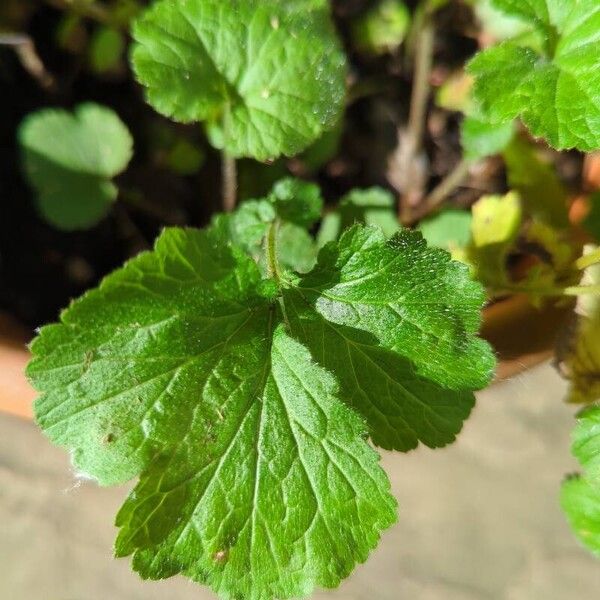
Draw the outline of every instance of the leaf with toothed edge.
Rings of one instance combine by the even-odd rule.
[[[519,116],[534,135],[545,139],[552,146],[558,149],[576,148],[583,151],[592,151],[600,148],[600,6],[597,0],[579,0],[573,3],[562,0],[495,0],[495,5],[508,13],[531,22],[543,38],[546,48],[544,56],[535,49],[522,46],[515,40],[510,40],[479,53],[471,62],[467,70],[476,77],[474,93],[490,122],[508,122]]]
[[[345,90],[345,59],[325,5],[318,2],[296,4],[270,0],[255,2],[251,0],[160,0],[134,22],[132,62],[137,79],[145,86],[148,102],[159,112],[178,121],[186,122],[203,121],[213,145],[224,149],[233,157],[251,157],[261,160],[298,154],[337,123],[343,105]]]
[[[484,293],[463,267],[441,250],[428,249],[419,233],[403,231],[388,241],[380,231],[358,225],[321,251],[316,267],[305,276],[282,270],[281,280],[265,279],[256,261],[230,241],[228,229],[217,223],[206,230],[166,229],[153,250],[136,257],[63,312],[60,323],[44,327],[33,344],[28,376],[41,394],[35,405],[37,422],[54,442],[71,450],[75,467],[108,486],[140,478],[118,515],[117,556],[133,555],[133,566],[144,578],[161,578],[181,573],[209,586],[222,597],[258,600],[304,596],[316,586],[335,587],[375,547],[382,531],[396,521],[395,504],[388,481],[367,438],[384,447],[410,450],[420,442],[435,448],[452,442],[473,406],[472,390],[487,384],[494,366],[490,348],[476,337]]]

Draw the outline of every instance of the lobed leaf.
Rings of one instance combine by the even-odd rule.
[[[560,149],[576,148],[587,152],[600,148],[600,47],[598,33],[600,29],[600,6],[596,0],[580,0],[576,2],[561,0],[528,0],[524,2],[513,0],[496,0],[497,6],[503,6],[514,14],[530,19],[543,30],[547,46],[546,56],[533,49],[520,46],[516,41],[508,41],[479,53],[470,63],[469,72],[476,77],[474,94],[491,121],[504,122],[520,117],[535,136],[543,137],[554,147]]]
[[[256,261],[234,241],[226,218],[206,230],[167,229],[156,242],[154,251],[141,254],[63,311],[60,323],[44,327],[33,344],[28,376],[41,394],[35,405],[37,423],[55,443],[70,449],[75,467],[106,486],[140,478],[118,515],[117,556],[133,555],[133,566],[144,578],[160,578],[182,573],[209,586],[224,598],[272,599],[308,595],[315,586],[335,587],[372,550],[383,530],[395,521],[395,507],[388,481],[366,437],[385,447],[409,450],[421,442],[434,448],[452,442],[474,404],[472,390],[488,383],[495,362],[489,347],[476,337],[484,294],[462,265],[451,262],[445,251],[428,249],[419,233],[403,231],[387,242],[382,232],[358,225],[321,251],[316,267],[303,277],[283,271],[280,279],[264,278]]]
[[[236,157],[252,157],[262,160],[298,154],[338,121],[344,98],[345,60],[328,15],[322,2],[288,4],[273,0],[262,1],[236,0],[226,3],[215,0],[160,0],[149,9],[134,23],[132,62],[138,80],[145,86],[148,102],[159,112],[181,122],[205,121],[212,143]]]

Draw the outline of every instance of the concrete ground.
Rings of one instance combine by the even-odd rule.
[[[478,405],[458,442],[449,449],[434,451],[422,449],[407,455],[386,454],[383,459],[401,508],[399,524],[386,533],[377,551],[338,591],[317,593],[314,598],[354,600],[576,600],[600,597],[600,564],[575,543],[558,506],[558,490],[562,476],[576,467],[568,452],[573,409],[562,404],[565,385],[547,365],[479,394]],[[208,600],[215,596],[181,578],[155,583],[143,583],[129,569],[127,561],[112,559],[113,517],[126,493],[125,489],[101,489],[90,483],[75,484],[65,453],[50,446],[31,424],[2,415],[0,427],[0,598],[10,600]]]

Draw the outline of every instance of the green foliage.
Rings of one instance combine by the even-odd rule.
[[[576,535],[591,551],[600,556],[600,406],[596,405],[585,409],[578,415],[578,422],[573,435],[572,452],[585,470],[585,475],[568,478],[563,484],[561,496],[561,504]]]
[[[317,585],[334,588],[376,544],[381,531],[395,522],[395,503],[388,482],[366,437],[382,447],[407,451],[420,443],[437,448],[453,441],[474,403],[472,391],[489,383],[495,359],[488,345],[477,337],[484,294],[463,265],[452,261],[445,251],[428,248],[419,233],[403,230],[388,240],[381,231],[357,224],[321,251],[315,269],[302,276],[287,268],[278,245],[277,228],[309,226],[321,201],[314,186],[289,179],[276,185],[269,198],[244,203],[234,214],[219,216],[207,230],[168,228],[157,241],[153,251],[140,254],[62,312],[60,323],[44,327],[34,342],[28,376],[41,394],[35,405],[37,422],[54,442],[71,450],[75,467],[106,486],[140,478],[118,515],[117,556],[133,554],[133,566],[145,578],[164,578],[180,572],[213,588],[221,597],[265,599],[307,595]]]
[[[472,241],[467,251],[468,260],[472,264],[475,277],[486,285],[493,288],[501,288],[509,282],[507,270],[507,257],[519,233],[523,219],[523,213],[519,196],[514,191],[502,196],[492,195],[483,197],[474,204],[472,210],[473,215],[471,227],[471,233]]]
[[[109,27],[100,27],[94,34],[91,40],[89,51],[89,57],[91,68],[98,73],[104,73],[116,70],[120,66],[122,57],[124,53],[126,45],[126,41],[124,36],[119,30]]]
[[[446,209],[422,221],[419,225],[419,229],[430,247],[431,246],[442,248],[451,252],[466,247],[471,239],[472,214],[469,210],[450,209]]]
[[[354,224],[359,223],[377,227],[382,230],[386,237],[390,237],[399,230],[399,224],[396,205],[396,200],[391,192],[378,187],[352,190],[341,199],[336,210],[329,213],[324,217],[317,238],[320,247],[331,241],[337,240],[343,231]]]
[[[25,171],[29,181],[36,192],[40,213],[54,226],[64,230],[84,229],[92,226],[105,216],[111,204],[117,198],[118,190],[111,179],[125,169],[132,156],[133,141],[126,127],[112,110],[95,104],[87,103],[79,106],[73,114],[63,110],[47,109],[29,115],[20,126],[19,137]]]
[[[467,160],[476,161],[480,159],[500,153],[508,146],[514,135],[514,125],[512,121],[504,123],[497,123],[491,122],[479,113],[475,112],[466,116],[461,125],[461,141],[464,152],[464,156]]]
[[[574,3],[562,0],[494,0],[494,6],[529,23],[544,42],[540,48],[521,46],[518,40],[510,40],[482,52],[470,63],[469,70],[476,78],[474,93],[490,121],[502,123],[520,117],[534,135],[545,138],[553,147],[561,149],[576,148],[586,151],[600,149],[600,49],[595,34],[600,27],[600,6],[596,0],[580,0]]]
[[[564,480],[561,491],[561,505],[577,538],[593,553],[600,557],[600,491],[589,482],[585,477],[573,476]]]
[[[264,241],[271,225],[277,220],[276,235],[279,251],[279,260],[284,266],[300,272],[309,271],[315,264],[318,249],[314,240],[306,230],[319,218],[323,207],[323,201],[318,186],[295,179],[287,178],[276,183],[271,193],[265,198],[243,202],[235,213],[228,215],[220,215],[215,218],[216,227],[224,227],[232,241],[244,249],[261,267],[265,274],[268,269]]]
[[[220,0],[161,0],[148,9],[133,25],[135,43],[131,59],[137,78],[146,87],[147,100],[160,113],[182,122],[204,121],[213,145],[224,148],[230,155],[265,160],[301,152],[338,121],[344,100],[345,60],[328,15],[321,2],[300,5],[269,0],[258,3],[251,0],[234,0],[224,5]]]
[[[410,13],[403,0],[380,0],[352,23],[353,40],[357,48],[367,53],[378,55],[396,51],[404,40],[410,26],[411,18]]]

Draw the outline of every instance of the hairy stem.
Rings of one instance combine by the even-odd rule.
[[[267,264],[267,270],[268,276],[274,279],[280,284],[282,278],[277,256],[277,236],[280,224],[276,218],[269,227],[265,240]]]
[[[600,263],[600,247],[594,251],[579,258],[575,263],[576,268],[580,270],[584,270],[592,265]]]

